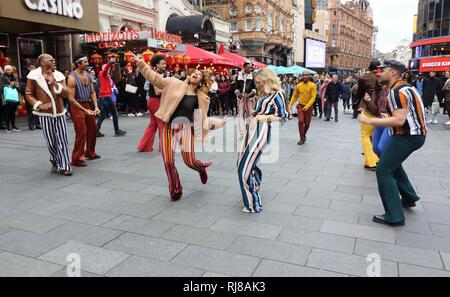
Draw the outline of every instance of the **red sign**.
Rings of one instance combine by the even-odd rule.
[[[136,30],[131,30],[127,31],[123,31],[111,32],[112,31],[104,32],[100,32],[93,34],[85,34],[84,37],[85,43],[95,43],[102,42],[100,43],[109,42],[118,42],[134,40],[139,40],[140,38],[140,31]]]
[[[166,42],[173,43],[182,43],[182,37],[178,35],[171,34],[164,32],[160,32],[155,29],[150,29],[150,31],[145,31],[133,30],[113,32],[112,31],[104,32],[100,32],[92,34],[85,34],[84,37],[85,43],[94,43],[119,42],[137,40],[142,40],[153,39]]]
[[[432,70],[439,72],[447,71],[450,70],[450,57],[440,57],[436,58],[420,59],[420,72],[429,72]]]

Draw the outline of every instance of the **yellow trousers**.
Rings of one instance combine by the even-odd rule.
[[[372,144],[371,139],[371,137],[374,131],[375,127],[371,125],[365,124],[361,124],[361,139],[362,149],[364,153],[365,159],[365,166],[370,167],[376,167],[379,160],[378,156],[374,153]],[[374,118],[374,116],[366,112],[365,115],[370,118]]]

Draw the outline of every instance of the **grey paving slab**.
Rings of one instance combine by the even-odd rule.
[[[269,224],[278,226],[296,228],[308,230],[319,231],[323,223],[323,220],[312,218],[310,218],[294,215],[281,214],[267,211],[265,211],[260,214],[254,217],[254,221],[260,223]]]
[[[382,259],[391,261],[398,262],[420,266],[439,269],[443,270],[444,268],[439,252],[422,249],[414,248],[374,241],[357,239],[355,250],[355,254],[363,256],[366,256],[373,253],[380,255]]]
[[[350,224],[333,221],[325,221],[320,231],[326,233],[346,236],[372,240],[386,242],[391,243],[395,243],[396,234],[394,230],[355,224]]]
[[[75,222],[85,223],[93,225],[101,225],[120,215],[116,213],[109,212],[77,206],[75,206],[59,211],[52,216],[54,217],[67,220]]]
[[[58,240],[51,237],[46,234],[38,234],[25,231],[17,230],[11,230],[11,231],[0,236],[0,250],[2,250],[21,255],[26,256],[33,258],[36,258],[45,253],[63,244],[65,241]]]
[[[326,220],[342,222],[347,223],[358,223],[358,215],[352,212],[335,210],[331,209],[304,206],[300,206],[295,212],[295,215],[306,217],[321,219]]]
[[[150,236],[160,237],[160,236],[172,228],[175,225],[160,221],[146,219],[124,215],[122,215],[102,225],[106,228],[113,229]]]
[[[450,225],[446,225],[434,223],[430,223],[430,225],[432,232],[434,235],[439,236],[450,237]]]
[[[64,192],[82,195],[91,196],[101,195],[107,193],[111,191],[111,189],[100,188],[98,187],[79,184],[70,184],[70,185],[63,187],[59,188],[58,190],[62,192]]]
[[[302,266],[285,263],[269,260],[263,259],[261,263],[256,270],[253,275],[253,277],[347,277],[348,275],[318,269]]]
[[[221,232],[214,231],[209,229],[186,226],[181,225],[177,225],[164,234],[162,238],[170,240],[175,241],[183,242],[201,246],[208,247],[221,250],[225,250],[234,242],[237,237],[237,235]]]
[[[124,252],[130,254],[146,257],[164,261],[169,261],[184,249],[188,245],[183,243],[152,237],[136,234],[126,233],[105,245],[104,248]]]
[[[259,258],[250,256],[240,255],[208,248],[193,246],[189,246],[178,255],[171,262],[204,270],[228,275],[244,277],[250,277],[260,262]]]
[[[37,233],[45,233],[62,225],[67,222],[64,220],[58,219],[46,216],[30,213],[18,213],[20,214],[13,215],[5,219],[0,220],[0,224],[14,228],[32,232]]]
[[[444,263],[445,269],[448,271],[450,271],[450,253],[441,252],[441,256]]]
[[[158,214],[164,210],[168,208],[173,204],[167,198],[163,197],[158,197],[146,202],[142,204],[138,203],[122,201],[117,201],[97,200],[87,203],[90,208],[118,214],[125,214],[130,216],[134,216],[148,219]]]
[[[280,203],[291,204],[295,204],[305,206],[310,206],[323,208],[327,208],[331,205],[331,201],[330,199],[306,196],[308,192],[304,195],[299,194],[295,192],[292,193],[279,193],[272,201]],[[264,208],[265,206],[265,201],[264,203]]]
[[[117,230],[113,230],[97,226],[82,223],[70,222],[51,231],[47,233],[49,237],[56,240],[69,241],[73,241],[99,247],[107,243],[120,235],[124,232]]]
[[[371,262],[367,261],[367,256],[363,257],[359,256],[344,254],[337,252],[313,249],[308,261],[307,266],[330,271],[356,276],[367,277],[369,265]],[[380,274],[383,277],[398,277],[398,272],[397,263],[385,261],[381,261]]]
[[[282,229],[282,227],[278,226],[265,224],[261,223],[249,222],[224,218],[223,218],[210,227],[211,230],[239,235],[246,235],[261,238],[274,239],[278,236]]]
[[[221,218],[219,216],[202,214],[198,213],[190,212],[179,210],[168,209],[151,218],[154,219],[176,224],[180,224],[197,227],[210,227]]]
[[[31,258],[7,252],[0,252],[0,277],[46,277],[50,276],[61,269],[62,266],[44,261]]]
[[[39,259],[66,266],[71,263],[67,260],[69,255],[74,254],[78,254],[80,258],[80,267],[82,271],[90,272],[92,273],[101,275],[106,273],[113,268],[128,258],[130,255],[125,253],[87,245],[75,242],[69,242],[39,257]]]
[[[450,272],[434,269],[432,269],[420,266],[416,266],[407,264],[399,263],[399,271],[400,277],[450,277]]]
[[[278,237],[278,241],[295,244],[297,245],[335,251],[351,254],[353,253],[356,239],[349,237],[330,234],[313,231],[289,228],[285,228]]]
[[[107,276],[114,277],[201,277],[205,272],[203,270],[181,265],[156,260],[137,256],[132,256],[106,274]]]
[[[256,255],[261,258],[270,259],[277,261],[301,265],[305,265],[311,251],[311,248],[295,245],[283,243],[271,240],[262,239],[248,236],[241,236],[236,240],[234,241],[232,245],[228,250],[229,252],[252,256]]]
[[[430,250],[450,252],[450,238],[446,237],[439,237],[431,235],[424,234],[420,234],[409,232],[397,232],[396,237],[396,243],[405,246],[420,248]]]

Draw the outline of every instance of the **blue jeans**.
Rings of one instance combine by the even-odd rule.
[[[109,113],[113,116],[113,121],[114,127],[116,134],[119,130],[118,120],[118,116],[117,111],[112,101],[112,97],[105,97],[103,98],[99,98],[98,103],[99,101],[99,105],[101,112],[101,114],[97,121],[97,131],[99,132],[101,128],[102,123]]]
[[[388,133],[389,129],[384,127],[375,127],[375,129],[372,138],[373,150],[380,159],[382,157],[381,156],[386,147],[390,144],[392,138]]]

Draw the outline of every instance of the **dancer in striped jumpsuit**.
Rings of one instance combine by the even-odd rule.
[[[257,164],[262,154],[263,150],[271,141],[271,122],[284,122],[288,117],[285,102],[285,97],[280,84],[276,75],[272,70],[266,68],[259,71],[254,78],[258,89],[259,97],[254,113],[255,117],[247,128],[246,135],[242,144],[242,148],[238,157],[238,176],[244,204],[243,212],[252,213],[258,213],[262,211],[262,205],[259,190],[262,179],[262,171],[258,168]]]

